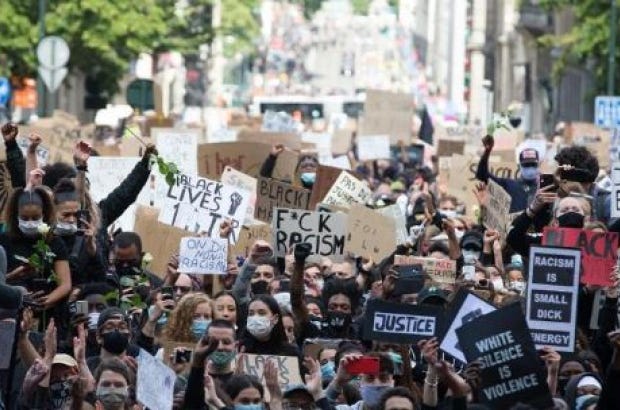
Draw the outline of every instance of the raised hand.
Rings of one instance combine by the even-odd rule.
[[[14,141],[18,134],[18,128],[16,124],[12,123],[8,123],[4,125],[3,125],[1,129],[2,135],[5,141],[5,142]]]

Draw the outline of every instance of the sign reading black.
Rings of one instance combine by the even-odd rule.
[[[540,363],[519,303],[517,303],[484,315],[464,325],[456,330],[460,345],[468,362],[478,360],[482,363],[480,376],[481,380],[479,391],[479,399],[493,409],[507,409],[519,402],[530,404],[540,409],[552,408],[553,404],[546,380],[546,371]]]
[[[364,323],[364,340],[374,340],[405,344],[410,344],[420,340],[441,336],[443,328],[443,310],[439,307],[419,305],[410,305],[388,302],[381,300],[373,300],[368,303]]]

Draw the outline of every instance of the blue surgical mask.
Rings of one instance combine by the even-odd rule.
[[[301,181],[304,186],[308,187],[313,185],[316,179],[316,173],[314,172],[305,172],[300,175],[300,177]]]
[[[165,326],[167,323],[168,318],[166,313],[164,312],[159,318],[157,321],[157,325],[160,326]],[[153,314],[155,307],[153,305],[149,307],[149,311],[148,312],[150,318]]]
[[[383,385],[379,386],[373,385],[361,385],[360,388],[362,399],[365,405],[369,407],[376,407],[379,403],[381,397],[383,393],[387,390],[391,388],[391,386]]]
[[[334,378],[335,374],[335,366],[334,362],[330,361],[328,361],[328,362],[320,366],[321,372],[321,377],[323,381],[329,382]]]
[[[235,404],[234,406],[234,410],[263,410],[263,404],[261,403],[259,404]]]
[[[533,181],[537,179],[539,174],[539,168],[535,166],[521,166],[520,169],[521,174],[521,178],[526,181]]]
[[[585,402],[590,400],[590,399],[598,397],[594,395],[588,394],[580,396],[575,399],[575,407],[573,407],[577,410],[583,410]]]
[[[196,340],[197,340],[201,339],[207,330],[211,322],[211,320],[203,319],[194,319],[192,323],[192,332]]]

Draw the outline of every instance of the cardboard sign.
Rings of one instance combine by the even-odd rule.
[[[244,142],[253,142],[265,144],[272,146],[281,144],[292,150],[300,150],[302,147],[301,139],[298,135],[293,133],[277,132],[254,131],[250,130],[241,130],[237,135],[237,141]]]
[[[343,171],[342,169],[323,165],[319,165],[317,169],[315,182],[313,185],[309,208],[310,209],[314,209],[317,204],[323,200],[340,175]]]
[[[391,157],[390,148],[390,139],[389,135],[365,135],[357,138],[357,152],[359,161],[365,161],[379,159],[388,159]]]
[[[256,219],[270,223],[272,221],[273,211],[276,208],[302,209],[304,210],[308,209],[311,193],[311,191],[306,189],[272,179],[259,177],[258,182],[258,198],[255,215]]]
[[[220,179],[222,183],[234,186],[249,193],[250,198],[246,213],[246,217],[243,224],[251,224],[254,220],[254,214],[256,206],[257,179],[246,174],[231,167],[227,166],[224,170]]]
[[[162,279],[166,276],[168,259],[174,254],[178,253],[180,240],[184,237],[190,235],[187,231],[164,224],[158,221],[160,211],[156,208],[138,205],[136,209],[136,220],[134,230],[141,238],[143,251],[151,254],[154,258],[149,267],[150,270]]]
[[[298,357],[294,356],[259,355],[255,354],[244,354],[243,369],[243,374],[252,375],[258,378],[265,387],[266,388],[264,376],[264,366],[267,361],[273,361],[277,364],[278,374],[278,381],[281,388],[283,391],[287,385],[298,384],[303,384],[301,377]]]
[[[408,239],[408,236],[406,226],[406,218],[399,205],[398,204],[394,204],[389,206],[378,209],[377,212],[387,217],[391,218],[394,222],[396,238],[396,244],[399,245],[406,243]]]
[[[487,184],[488,194],[488,201],[486,205],[486,211],[484,215],[483,225],[488,229],[492,229],[497,230],[504,238],[509,226],[509,213],[512,200],[511,196],[498,184],[494,180],[489,179]]]
[[[368,186],[347,172],[341,172],[340,174],[328,192],[322,202],[323,204],[341,206],[347,208],[353,204],[366,204],[372,195],[372,192]]]
[[[174,162],[181,172],[191,175],[195,175],[198,173],[197,162],[197,149],[200,131],[196,129],[155,128],[151,128],[151,138],[156,141],[156,144],[159,155],[168,162]]]
[[[355,205],[352,206],[348,216],[346,250],[360,256],[364,256],[378,262],[392,254],[396,248],[395,229],[394,221],[390,218],[363,206]]]
[[[364,104],[364,115],[361,124],[360,136],[369,135],[377,135],[386,134],[390,136],[390,143],[395,146],[400,141],[408,144],[411,139],[412,118],[414,105],[412,96],[406,93],[395,93],[386,91],[372,90],[366,91],[366,100]]]
[[[153,410],[167,410],[173,408],[173,401],[174,387],[176,376],[173,370],[141,348],[137,361],[138,363],[136,395],[137,400],[146,407]]]
[[[433,337],[440,337],[443,327],[443,311],[439,307],[419,305],[412,305],[388,302],[381,300],[370,300],[367,305],[364,316],[364,339],[403,344],[411,344],[423,339],[429,339]]]
[[[461,289],[457,294],[452,303],[452,308],[450,312],[448,322],[450,324],[440,344],[440,349],[449,354],[463,363],[468,363],[461,348],[456,332],[457,329],[476,318],[487,314],[496,310],[494,306],[482,299],[476,295],[465,290]]]
[[[611,138],[611,134],[609,130],[605,130],[596,126],[595,124],[582,122],[571,122],[566,125],[565,130],[565,141],[572,144],[584,146],[591,150],[596,156],[599,162],[599,165],[603,170],[609,166],[609,157]]]
[[[272,244],[272,233],[270,224],[258,223],[247,226],[243,226],[240,232],[238,240],[235,244],[230,247],[229,251],[229,255],[246,257],[249,255],[249,250],[256,240],[262,239]]]
[[[543,240],[541,244],[549,246],[578,248],[581,249],[581,283],[586,284],[604,286],[608,286],[612,285],[609,276],[617,262],[618,237],[618,233],[614,232],[597,232],[590,230],[583,230],[571,228],[559,228],[545,227],[543,231]]]
[[[463,155],[465,146],[465,141],[461,140],[441,139],[437,141],[437,156],[450,156],[454,154]]]
[[[230,238],[232,243],[236,242],[240,230],[246,215],[246,209],[250,200],[250,193],[229,185],[203,178],[182,174],[178,174],[176,183],[169,187],[159,217],[160,222],[196,233],[205,233],[211,237],[219,237],[219,224],[226,219],[230,220],[233,230]]]
[[[316,212],[282,208],[275,208],[273,215],[272,227],[273,233],[273,244],[275,256],[283,257],[299,243],[311,243],[313,254],[329,257],[334,261],[342,261],[344,257],[345,239],[347,223],[347,215],[340,213]]]
[[[620,217],[620,162],[613,162],[611,169],[611,178],[612,182],[611,193],[611,218],[616,218]]]
[[[331,149],[333,154],[345,154],[349,151],[351,147],[352,135],[352,130],[346,128],[344,129],[335,130],[333,136],[331,143]]]
[[[577,306],[579,286],[579,274],[581,253],[579,249],[541,247],[534,246],[530,247],[526,316],[531,336],[538,349],[547,346],[552,346],[556,351],[572,353],[575,349],[577,318]]]
[[[194,274],[225,274],[227,266],[227,253],[228,245],[227,240],[220,238],[216,238],[202,237],[198,238],[194,237],[186,237],[181,239],[179,248],[180,250],[178,271],[183,273]]]
[[[319,157],[332,157],[332,134],[328,133],[322,133],[306,132],[301,135],[302,142],[306,143],[310,143],[314,144],[319,154]]]
[[[245,142],[228,142],[225,143],[200,144],[198,147],[198,172],[199,176],[215,180],[219,179],[226,166],[231,167],[253,177],[258,177],[260,169],[267,158],[271,151],[271,146],[263,143]],[[295,174],[295,170],[297,163],[297,154],[288,150],[281,153],[278,157],[272,178],[281,180],[292,181]]]
[[[478,389],[480,402],[496,409],[508,408],[518,402],[530,404],[536,408],[543,409],[554,407],[546,380],[547,372],[538,355],[531,338],[519,304],[515,303],[499,310],[484,315],[457,329],[458,340],[469,363],[478,359],[482,363],[480,375],[481,381]]]
[[[395,255],[394,260],[394,265],[421,265],[425,273],[429,275],[434,282],[446,284],[455,284],[457,273],[457,265],[455,260],[413,256]]]

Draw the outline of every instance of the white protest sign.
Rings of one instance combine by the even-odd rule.
[[[159,217],[160,222],[196,233],[205,233],[211,237],[219,237],[219,224],[227,218],[231,221],[233,232],[230,239],[232,243],[236,242],[245,217],[250,198],[249,192],[223,183],[185,174],[177,175],[176,183],[169,187],[165,196]]]
[[[272,361],[275,363],[278,370],[278,382],[282,389],[285,389],[287,385],[299,384],[303,384],[300,373],[298,357],[294,356],[256,355],[258,354],[244,354],[243,373],[248,375],[252,375],[258,378],[265,385],[264,374],[264,366],[267,361]]]
[[[340,213],[317,212],[283,208],[274,208],[272,223],[274,255],[283,258],[297,243],[311,243],[313,254],[329,257],[334,261],[342,261],[344,257],[344,249],[347,224],[347,215]]]
[[[104,199],[126,179],[141,158],[137,157],[90,157],[88,161],[88,167],[90,171],[88,177],[90,183],[90,187],[89,191],[94,201],[99,202]],[[140,192],[136,201],[130,205],[120,217],[116,221],[115,228],[121,228],[125,231],[134,231],[136,207],[138,204],[145,205],[149,205],[152,189],[148,182]]]
[[[372,193],[367,185],[347,172],[341,172],[339,176],[334,183],[326,195],[322,202],[329,205],[345,206],[346,207],[356,203],[360,204],[364,204],[371,198]]]
[[[262,124],[261,131],[276,132],[288,133],[292,132],[293,133],[297,131],[298,126],[296,122],[290,115],[285,112],[278,112],[267,110],[263,115],[263,120]]]
[[[36,155],[37,159],[38,167],[44,167],[48,162],[50,153],[48,149],[41,145],[39,145],[36,150]],[[21,137],[16,139],[18,145],[24,156],[27,156],[27,153],[29,145],[29,139]]]
[[[390,135],[374,135],[372,136],[359,136],[357,139],[357,145],[358,159],[361,161],[380,159],[388,159],[391,157],[390,148]]]
[[[138,358],[138,364],[136,394],[137,400],[142,404],[152,410],[167,410],[172,409],[173,405],[174,385],[176,378],[174,371],[141,348]]]
[[[398,204],[394,204],[389,206],[380,208],[376,211],[383,215],[392,218],[394,221],[396,240],[397,245],[403,244],[408,241],[408,236],[406,228],[406,218],[399,205]]]
[[[183,273],[194,274],[225,274],[227,266],[227,256],[228,244],[226,240],[221,238],[199,237],[186,237],[181,239],[180,246],[178,271]]]
[[[537,349],[547,346],[552,346],[556,351],[570,353],[574,352],[575,348],[577,320],[577,303],[579,288],[579,275],[581,264],[581,251],[578,249],[532,246],[530,250],[527,295],[526,318],[531,335]]]
[[[226,128],[221,128],[208,135],[207,142],[210,143],[233,142],[237,141],[238,130]]]
[[[496,230],[504,237],[507,232],[510,223],[509,214],[512,198],[502,187],[493,180],[489,179],[487,184],[488,194],[488,202],[486,205],[486,210],[483,223],[486,228]]]
[[[611,177],[612,183],[611,190],[612,188],[611,197],[611,218],[616,218],[620,217],[620,162],[613,162],[611,168]]]
[[[467,363],[466,359],[459,345],[456,329],[478,317],[485,315],[496,310],[495,307],[479,297],[466,291],[460,291],[453,302],[454,310],[453,309],[450,325],[440,345],[441,350],[451,355],[462,362]]]
[[[257,179],[248,175],[229,166],[226,166],[222,174],[220,179],[222,183],[236,187],[249,193],[250,198],[246,213],[246,217],[244,223],[246,225],[252,224],[254,221],[254,216],[257,198]]]
[[[349,158],[345,155],[341,155],[339,156],[326,158],[319,158],[319,162],[321,165],[325,165],[334,167],[339,168],[345,170],[351,170],[351,164]]]
[[[301,135],[302,142],[315,144],[320,158],[331,158],[332,154],[331,147],[332,135],[328,133],[318,133],[306,132]]]

